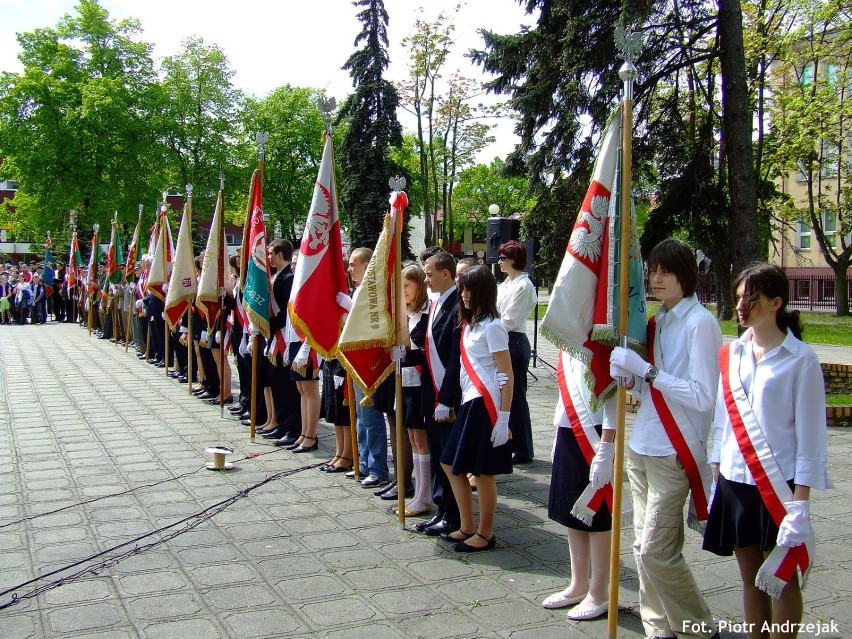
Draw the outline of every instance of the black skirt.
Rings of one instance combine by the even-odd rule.
[[[425,421],[422,415],[421,408],[421,399],[422,391],[420,387],[403,387],[403,423],[406,429],[425,429]]]
[[[759,543],[762,552],[768,552],[776,546],[778,528],[770,515],[756,486],[732,481],[720,477],[712,501],[704,535],[703,549],[721,556],[732,556],[734,546],[745,548]],[[787,482],[793,490],[793,480]]]
[[[571,428],[561,427],[557,428],[556,441],[548,505],[548,514],[549,518],[569,528],[587,532],[602,532],[611,530],[612,524],[611,514],[605,502],[595,515],[591,527],[571,514],[572,508],[589,483],[589,467]],[[600,436],[601,427],[597,425],[596,430]]]
[[[453,474],[459,475],[470,473],[476,476],[508,474],[512,474],[511,442],[507,441],[504,445],[495,448],[490,440],[492,429],[491,420],[484,401],[480,396],[463,404],[453,425],[441,458],[442,463],[451,466]]]
[[[334,387],[334,376],[345,376],[344,371],[336,360],[323,362],[321,418],[336,426],[350,426],[349,406],[344,406],[344,391],[346,387],[345,383],[338,388]]]

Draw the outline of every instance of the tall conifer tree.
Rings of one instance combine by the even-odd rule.
[[[337,158],[339,167],[339,192],[344,212],[349,216],[350,238],[353,247],[364,246],[373,248],[382,228],[383,216],[388,210],[389,178],[402,171],[390,157],[390,148],[402,146],[402,128],[396,115],[399,98],[396,88],[382,76],[389,63],[387,30],[388,16],[383,0],[355,0],[352,5],[363,8],[357,16],[363,27],[353,45],[362,47],[354,52],[343,67],[351,73],[354,91],[341,105],[338,120],[348,119],[348,126],[341,143]]]

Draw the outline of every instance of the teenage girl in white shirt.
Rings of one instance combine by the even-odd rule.
[[[704,537],[704,549],[725,557],[735,553],[743,582],[744,616],[750,638],[769,636],[765,624],[791,622],[793,628],[802,619],[802,595],[796,571],[775,600],[758,585],[766,584],[758,573],[775,547],[796,547],[809,541],[812,533],[809,510],[810,488],[825,489],[833,486],[826,473],[827,441],[824,384],[820,363],[812,348],[801,341],[802,329],[797,311],[788,311],[789,283],[784,271],[776,265],[760,264],[744,270],[735,281],[738,322],[749,329],[735,342],[722,348],[729,351],[729,362],[720,385],[713,424],[714,447],[709,458],[718,481]],[[759,460],[774,459],[783,481],[792,489],[792,500],[783,502],[786,513],[778,526],[773,518],[749,468],[761,468],[760,475],[770,469],[768,461],[758,462],[749,450],[749,466],[740,446],[744,432],[739,428],[740,444],[732,426],[731,415],[740,417],[754,415],[762,435],[748,437]],[[730,401],[738,396],[741,400],[732,414]],[[726,404],[724,377],[731,379]],[[782,484],[780,494],[789,494]]]

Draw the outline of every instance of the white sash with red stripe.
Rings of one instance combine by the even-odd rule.
[[[273,333],[267,347],[266,353],[270,360],[274,363],[277,355],[280,355],[286,359],[287,342],[284,336],[284,331],[287,319],[284,326]],[[272,314],[277,316],[281,311],[273,294],[270,298],[270,306]]]
[[[759,422],[753,410],[741,381],[738,368],[740,358],[733,353],[739,343],[736,341],[720,349],[721,382],[728,415],[741,452],[766,507],[776,525],[780,525],[787,511],[783,503],[793,501],[793,494],[771,451]],[[802,588],[804,588],[815,551],[815,538],[812,530],[806,544],[792,548],[777,546],[772,550],[758,571],[755,582],[756,586],[774,598],[779,598],[784,588],[798,568],[802,575]]]
[[[651,384],[650,392],[653,403],[667,435],[688,478],[691,496],[687,522],[688,526],[703,534],[705,523],[708,517],[710,488],[712,483],[711,471],[709,466],[705,447],[695,435],[691,428],[682,429],[679,424],[689,424],[688,418],[679,404],[668,405],[660,391]],[[648,341],[651,364],[662,359],[657,352],[658,345],[655,340],[656,318],[652,317],[648,322]]]
[[[436,408],[438,403],[438,397],[444,378],[446,370],[437,351],[433,334],[433,322],[438,301],[434,300],[429,310],[425,342],[425,353],[427,361],[431,374],[432,381],[435,392],[435,402]]]
[[[576,365],[567,351],[560,351],[557,367],[557,377],[559,392],[556,411],[559,426],[566,420],[572,430],[586,463],[590,465],[595,454],[595,447],[601,440],[595,428],[595,417],[582,395],[580,385],[585,383],[582,377],[582,366]],[[602,488],[596,491],[590,483],[585,488],[571,510],[572,515],[590,527],[594,517],[603,503],[612,511],[612,487],[609,483]]]
[[[495,379],[490,379],[494,376],[488,374],[477,360],[469,357],[465,343],[465,338],[470,330],[470,326],[466,323],[463,328],[460,344],[461,361],[469,378],[483,399],[493,427],[497,422],[501,400],[500,390]]]

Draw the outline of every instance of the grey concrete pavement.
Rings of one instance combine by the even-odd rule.
[[[325,461],[333,450],[332,428],[320,424],[320,452],[297,456],[261,441],[251,444],[245,427],[188,395],[186,388],[112,344],[92,338],[75,325],[0,326],[0,514],[0,608],[0,627],[0,638],[134,638],[296,637],[530,637],[606,637],[606,621],[568,622],[563,611],[544,611],[539,601],[565,585],[570,570],[564,529],[546,517],[556,383],[539,365],[530,387],[537,460],[500,479],[495,551],[460,557],[443,543],[400,529],[388,505],[343,476],[320,473],[310,465]],[[852,590],[852,554],[844,540],[852,515],[849,457],[852,443],[846,430],[830,432],[830,471],[838,489],[814,495],[813,518],[819,540],[817,561],[805,597],[806,621],[838,621],[838,636],[852,635],[852,615],[846,603]],[[743,620],[735,561],[702,553],[697,534],[687,531],[686,551],[709,604],[719,619]],[[635,611],[638,583],[630,550],[630,509],[625,499],[619,637],[642,638],[642,629]],[[207,471],[204,447],[225,443],[235,448],[232,472]],[[539,354],[547,362],[556,363],[556,349],[540,339]]]

